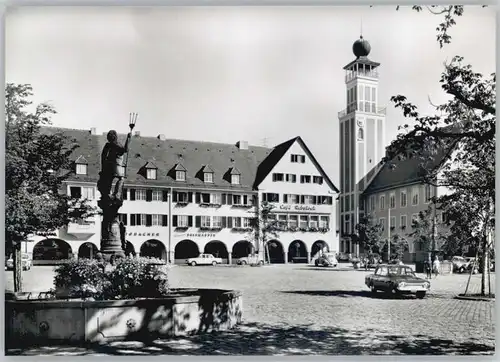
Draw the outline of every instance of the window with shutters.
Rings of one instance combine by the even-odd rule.
[[[162,215],[158,214],[153,214],[152,217],[152,226],[162,226]]]
[[[210,195],[210,203],[215,204],[221,204],[221,194],[217,193],[213,193],[211,194]]]
[[[386,226],[385,223],[386,225],[386,220],[385,218],[381,218],[379,219],[379,223],[381,226],[382,230],[385,230]]]
[[[280,182],[284,181],[284,174],[282,173],[273,173],[273,182]]]
[[[395,207],[396,202],[395,199],[395,194],[393,193],[392,192],[389,196],[389,207],[390,209],[394,209]]]
[[[430,203],[431,198],[432,196],[431,189],[431,185],[426,184],[425,187],[424,203]]]
[[[390,219],[390,228],[392,229],[396,227],[396,218],[395,216],[391,216]]]
[[[220,216],[213,216],[212,223],[212,227],[215,228],[221,228],[222,226],[222,217]]]
[[[84,187],[86,186],[82,187],[82,198],[90,200],[93,200],[95,197],[95,191],[94,187]]]
[[[405,229],[407,226],[407,216],[405,215],[401,215],[400,218],[400,227],[401,229]]]
[[[313,176],[313,183],[317,184],[321,184],[319,185],[323,184],[323,177],[321,176]]]
[[[177,227],[188,227],[188,216],[186,215],[177,215]]]
[[[288,195],[288,203],[295,204],[299,204],[300,200],[300,195],[292,194],[293,195]]]
[[[181,203],[188,203],[189,201],[189,196],[187,192],[177,192],[176,195],[177,199],[176,202]]]
[[[239,217],[234,217],[232,218],[233,222],[233,228],[241,228],[242,226],[241,218]]]
[[[209,228],[211,225],[211,217],[209,216],[201,216],[201,227],[205,228]]]
[[[146,195],[146,189],[135,189],[135,200],[141,200],[146,201],[147,196]]]
[[[243,199],[241,195],[232,195],[233,201],[233,205],[242,205],[242,199]]]
[[[385,208],[385,195],[381,195],[379,199],[380,210],[384,210]]]
[[[286,174],[285,177],[285,181],[287,182],[296,183],[296,175],[294,174]]]
[[[289,215],[288,218],[288,226],[293,228],[294,227],[298,227],[298,215]]]
[[[311,176],[309,175],[301,175],[300,178],[300,182],[303,183],[311,183]]]
[[[242,219],[242,223],[243,227],[242,225],[243,228],[247,228],[251,227],[251,219],[247,217],[243,217]]]
[[[273,193],[264,193],[263,196],[263,201],[270,202],[279,202],[279,194]]]
[[[162,192],[162,190],[152,190],[152,201],[162,201],[163,197]]]
[[[419,204],[419,191],[418,187],[414,187],[412,190],[412,205],[415,206]]]

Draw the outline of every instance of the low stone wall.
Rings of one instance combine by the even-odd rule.
[[[31,344],[46,343],[51,341],[66,342],[99,342],[117,340],[149,340],[157,338],[210,332],[230,329],[242,321],[242,294],[237,291],[206,289],[176,289],[170,296],[159,299],[151,299],[104,301],[62,300],[5,300],[6,347],[10,348],[16,345],[26,346]]]

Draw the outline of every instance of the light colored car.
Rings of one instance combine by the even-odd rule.
[[[222,264],[222,260],[223,259],[214,257],[212,254],[200,254],[198,257],[194,258],[189,258],[186,260],[186,264],[193,266],[202,265],[213,265]]]
[[[467,269],[468,271],[469,267],[470,261],[463,257],[459,256],[453,256],[451,260],[453,267],[453,272],[464,273]]]
[[[318,257],[315,261],[315,266],[324,266],[326,267],[331,266],[336,267],[338,263],[335,253],[324,253]]]
[[[29,255],[30,254],[24,253],[21,254],[22,259],[21,264],[22,262],[22,269],[25,270],[30,270],[32,266],[32,261]],[[12,257],[11,257],[7,260],[6,261],[6,265],[5,265],[7,270],[12,270],[14,267],[14,262]]]
[[[236,263],[239,265],[254,265],[258,264],[259,265],[263,265],[264,263],[265,262],[256,255],[249,255],[246,257],[244,257],[237,259]]]

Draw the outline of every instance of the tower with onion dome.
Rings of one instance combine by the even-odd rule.
[[[379,107],[378,102],[378,68],[380,64],[369,59],[371,47],[367,40],[362,36],[354,42],[352,49],[356,58],[344,67],[347,99],[345,109],[338,114],[340,125],[339,131],[340,139],[340,184],[339,213],[340,251],[359,255],[359,247],[355,241],[355,227],[359,219],[359,214],[363,212],[363,205],[359,203],[360,194],[371,177],[385,153],[385,108]]]

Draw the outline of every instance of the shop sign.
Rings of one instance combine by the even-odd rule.
[[[185,237],[214,237],[217,235],[213,233],[189,233],[185,235],[187,236]]]
[[[159,237],[160,235],[160,233],[154,233],[148,232],[150,233],[142,232],[130,232],[129,231],[128,236],[144,236]]]

